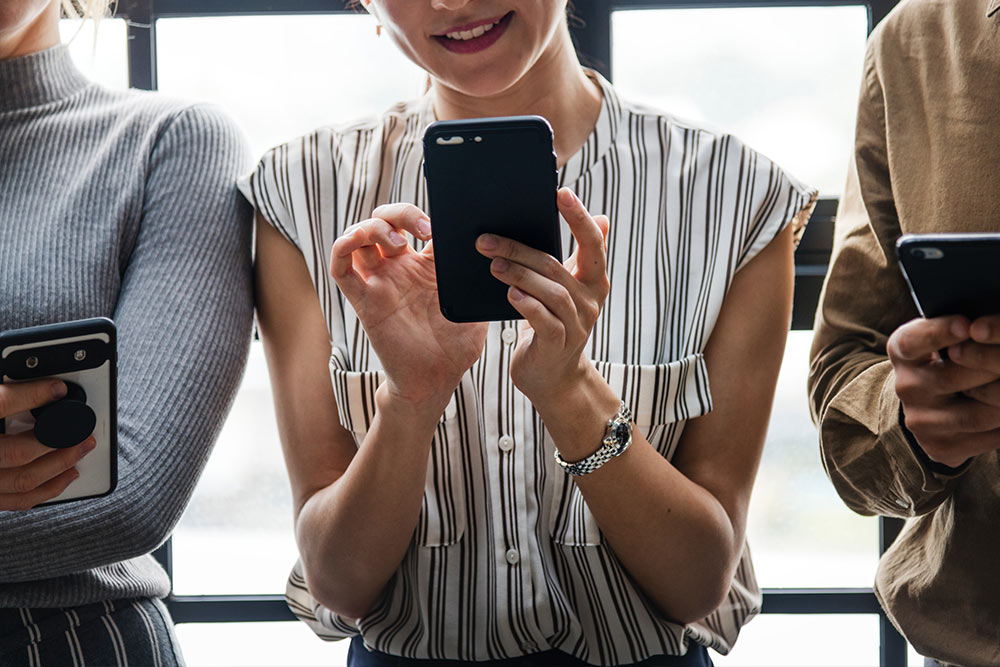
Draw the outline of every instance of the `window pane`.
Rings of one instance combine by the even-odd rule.
[[[236,623],[182,624],[175,627],[187,664],[199,667],[278,667],[282,666],[309,667],[341,667],[345,665],[349,645],[349,641],[323,642],[305,624],[298,622],[276,622],[272,623]]]
[[[286,579],[297,556],[293,530],[290,489],[281,453],[262,344],[253,342],[246,372],[234,405],[191,502],[174,533],[173,546],[174,568],[174,590],[177,595],[283,593]]]
[[[396,101],[421,95],[426,76],[400,54],[389,38],[376,38],[374,20],[364,15],[270,16],[164,19],[157,21],[158,77],[159,89],[173,95],[216,102],[232,115],[246,131],[256,156],[273,146],[320,127],[383,111]]]
[[[878,558],[876,518],[856,515],[842,503],[825,474],[820,458],[817,432],[809,416],[806,387],[812,331],[794,331],[789,334],[761,467],[755,486],[749,514],[748,536],[759,583],[764,587],[870,587],[873,583]]]
[[[713,662],[719,667],[867,667],[879,664],[879,644],[878,617],[874,615],[789,615],[767,614],[756,617],[742,630],[734,650],[726,657],[712,652]]]
[[[128,89],[127,36],[126,21],[119,19],[104,19],[98,24],[88,21],[64,20],[60,21],[60,35],[63,43],[67,43],[71,57],[81,72],[91,80],[113,89]]]
[[[422,93],[425,75],[403,57],[388,39],[376,39],[373,20],[365,16],[271,16],[261,17],[166,19],[157,22],[158,73],[160,90],[173,95],[212,101],[222,106],[245,128],[256,154],[324,124],[333,124],[382,110],[401,99]],[[175,591],[179,594],[282,592],[296,553],[293,534],[291,500],[275,424],[266,367],[260,344],[254,344],[243,385],[204,475],[174,537]]]
[[[613,14],[613,73],[615,82],[630,98],[663,108],[683,118],[707,123],[735,134],[823,193],[837,196],[842,189],[853,142],[853,131],[867,28],[867,9],[861,5],[833,7],[677,9],[618,11]]]

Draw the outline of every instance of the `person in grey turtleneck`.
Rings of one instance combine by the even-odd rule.
[[[251,213],[234,185],[250,161],[240,130],[215,109],[137,91],[112,92],[88,81],[76,70],[59,38],[60,0],[5,0],[0,3],[0,331],[98,316],[113,318],[118,328],[118,487],[109,497],[34,508],[59,493],[74,476],[73,467],[86,453],[87,443],[65,450],[50,450],[28,436],[0,436],[0,663],[6,667],[79,665],[183,665],[163,598],[169,591],[169,578],[149,554],[168,537],[186,505],[238,385],[247,354],[252,318],[250,249]],[[0,418],[52,400],[52,384],[0,385]],[[93,13],[105,13],[107,0],[83,0],[74,6]]]

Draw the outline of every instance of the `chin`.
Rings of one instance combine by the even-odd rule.
[[[509,66],[497,68],[488,67],[474,72],[463,72],[444,77],[438,77],[439,81],[450,88],[470,97],[487,98],[499,95],[513,87],[523,77],[523,72]]]

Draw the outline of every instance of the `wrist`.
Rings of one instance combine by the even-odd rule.
[[[436,392],[428,395],[416,396],[402,392],[390,381],[386,381],[377,388],[374,397],[376,408],[376,415],[387,416],[404,421],[416,428],[435,428],[450,400],[453,392]]]
[[[606,433],[608,420],[616,415],[621,403],[620,398],[611,388],[593,365],[588,362],[587,367],[576,380],[548,393],[542,401],[533,403],[563,459],[569,462],[579,461],[591,455],[601,447]]]

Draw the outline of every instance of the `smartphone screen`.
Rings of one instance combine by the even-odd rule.
[[[919,312],[923,317],[930,318],[951,315],[964,315],[971,319],[987,315],[1000,314],[1000,272],[996,269],[1000,261],[1000,234],[911,234],[900,237],[896,248],[901,268]]]
[[[507,320],[521,317],[507,300],[508,286],[491,275],[489,259],[476,250],[475,241],[482,233],[491,233],[516,240],[562,260],[558,210],[556,202],[557,174],[551,127],[542,117],[524,116],[436,122],[429,126],[424,135],[424,172],[427,184],[440,307],[445,318],[458,322]]]

